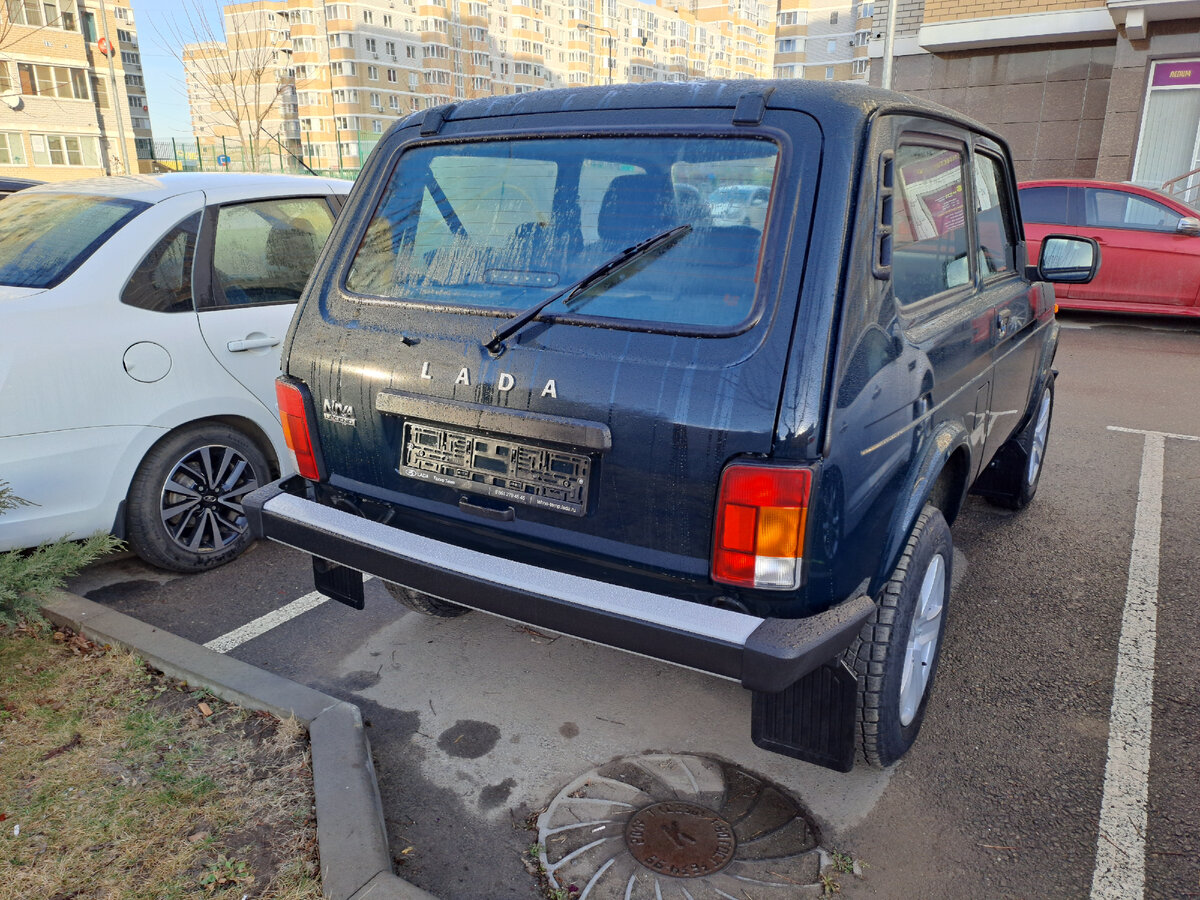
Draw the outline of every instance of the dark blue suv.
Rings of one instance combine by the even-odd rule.
[[[396,599],[423,613],[446,617],[477,609],[740,681],[753,695],[753,738],[760,746],[837,769],[896,761],[917,736],[936,669],[952,575],[949,526],[970,489],[1018,509],[1035,493],[1050,424],[1057,330],[1051,281],[1085,281],[1095,273],[1099,249],[1082,238],[1048,238],[1040,265],[1028,266],[1009,151],[1000,137],[948,110],[869,88],[792,81],[634,85],[502,96],[419,112],[396,124],[371,155],[306,290],[284,346],[279,409],[302,475],[259,490],[245,503],[256,533],[312,553],[317,590],[361,609],[363,571],[387,580]]]

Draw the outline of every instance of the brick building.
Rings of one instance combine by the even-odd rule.
[[[1200,4],[1194,0],[972,0],[897,0],[893,87],[938,101],[996,127],[1012,144],[1020,178],[1079,176],[1160,185],[1200,167]],[[871,81],[880,84],[886,4],[876,3],[871,49]]]
[[[96,175],[150,170],[151,128],[132,7],[127,0],[53,0],[10,0],[0,5],[0,174],[52,181]]]

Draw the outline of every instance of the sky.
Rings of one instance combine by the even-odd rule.
[[[139,46],[154,139],[169,141],[172,137],[190,139],[192,132],[182,64],[177,56],[179,49],[171,30],[187,27],[181,22],[180,11],[184,4],[210,12],[218,7],[217,0],[131,0]]]

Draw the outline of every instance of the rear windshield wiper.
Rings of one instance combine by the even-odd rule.
[[[501,351],[504,340],[516,333],[551,304],[561,299],[567,302],[598,282],[656,250],[668,248],[692,231],[691,224],[683,224],[672,228],[637,243],[625,249],[574,283],[542,300],[512,318],[502,327],[495,330],[490,339],[484,346],[490,353],[497,354]]]

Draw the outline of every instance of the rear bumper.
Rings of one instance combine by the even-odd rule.
[[[779,692],[845,650],[875,608],[871,598],[856,596],[822,613],[803,619],[766,619],[520,563],[438,541],[304,499],[302,479],[292,478],[270,484],[248,496],[244,503],[253,533],[334,562],[459,604],[538,627],[739,681],[749,690]]]

